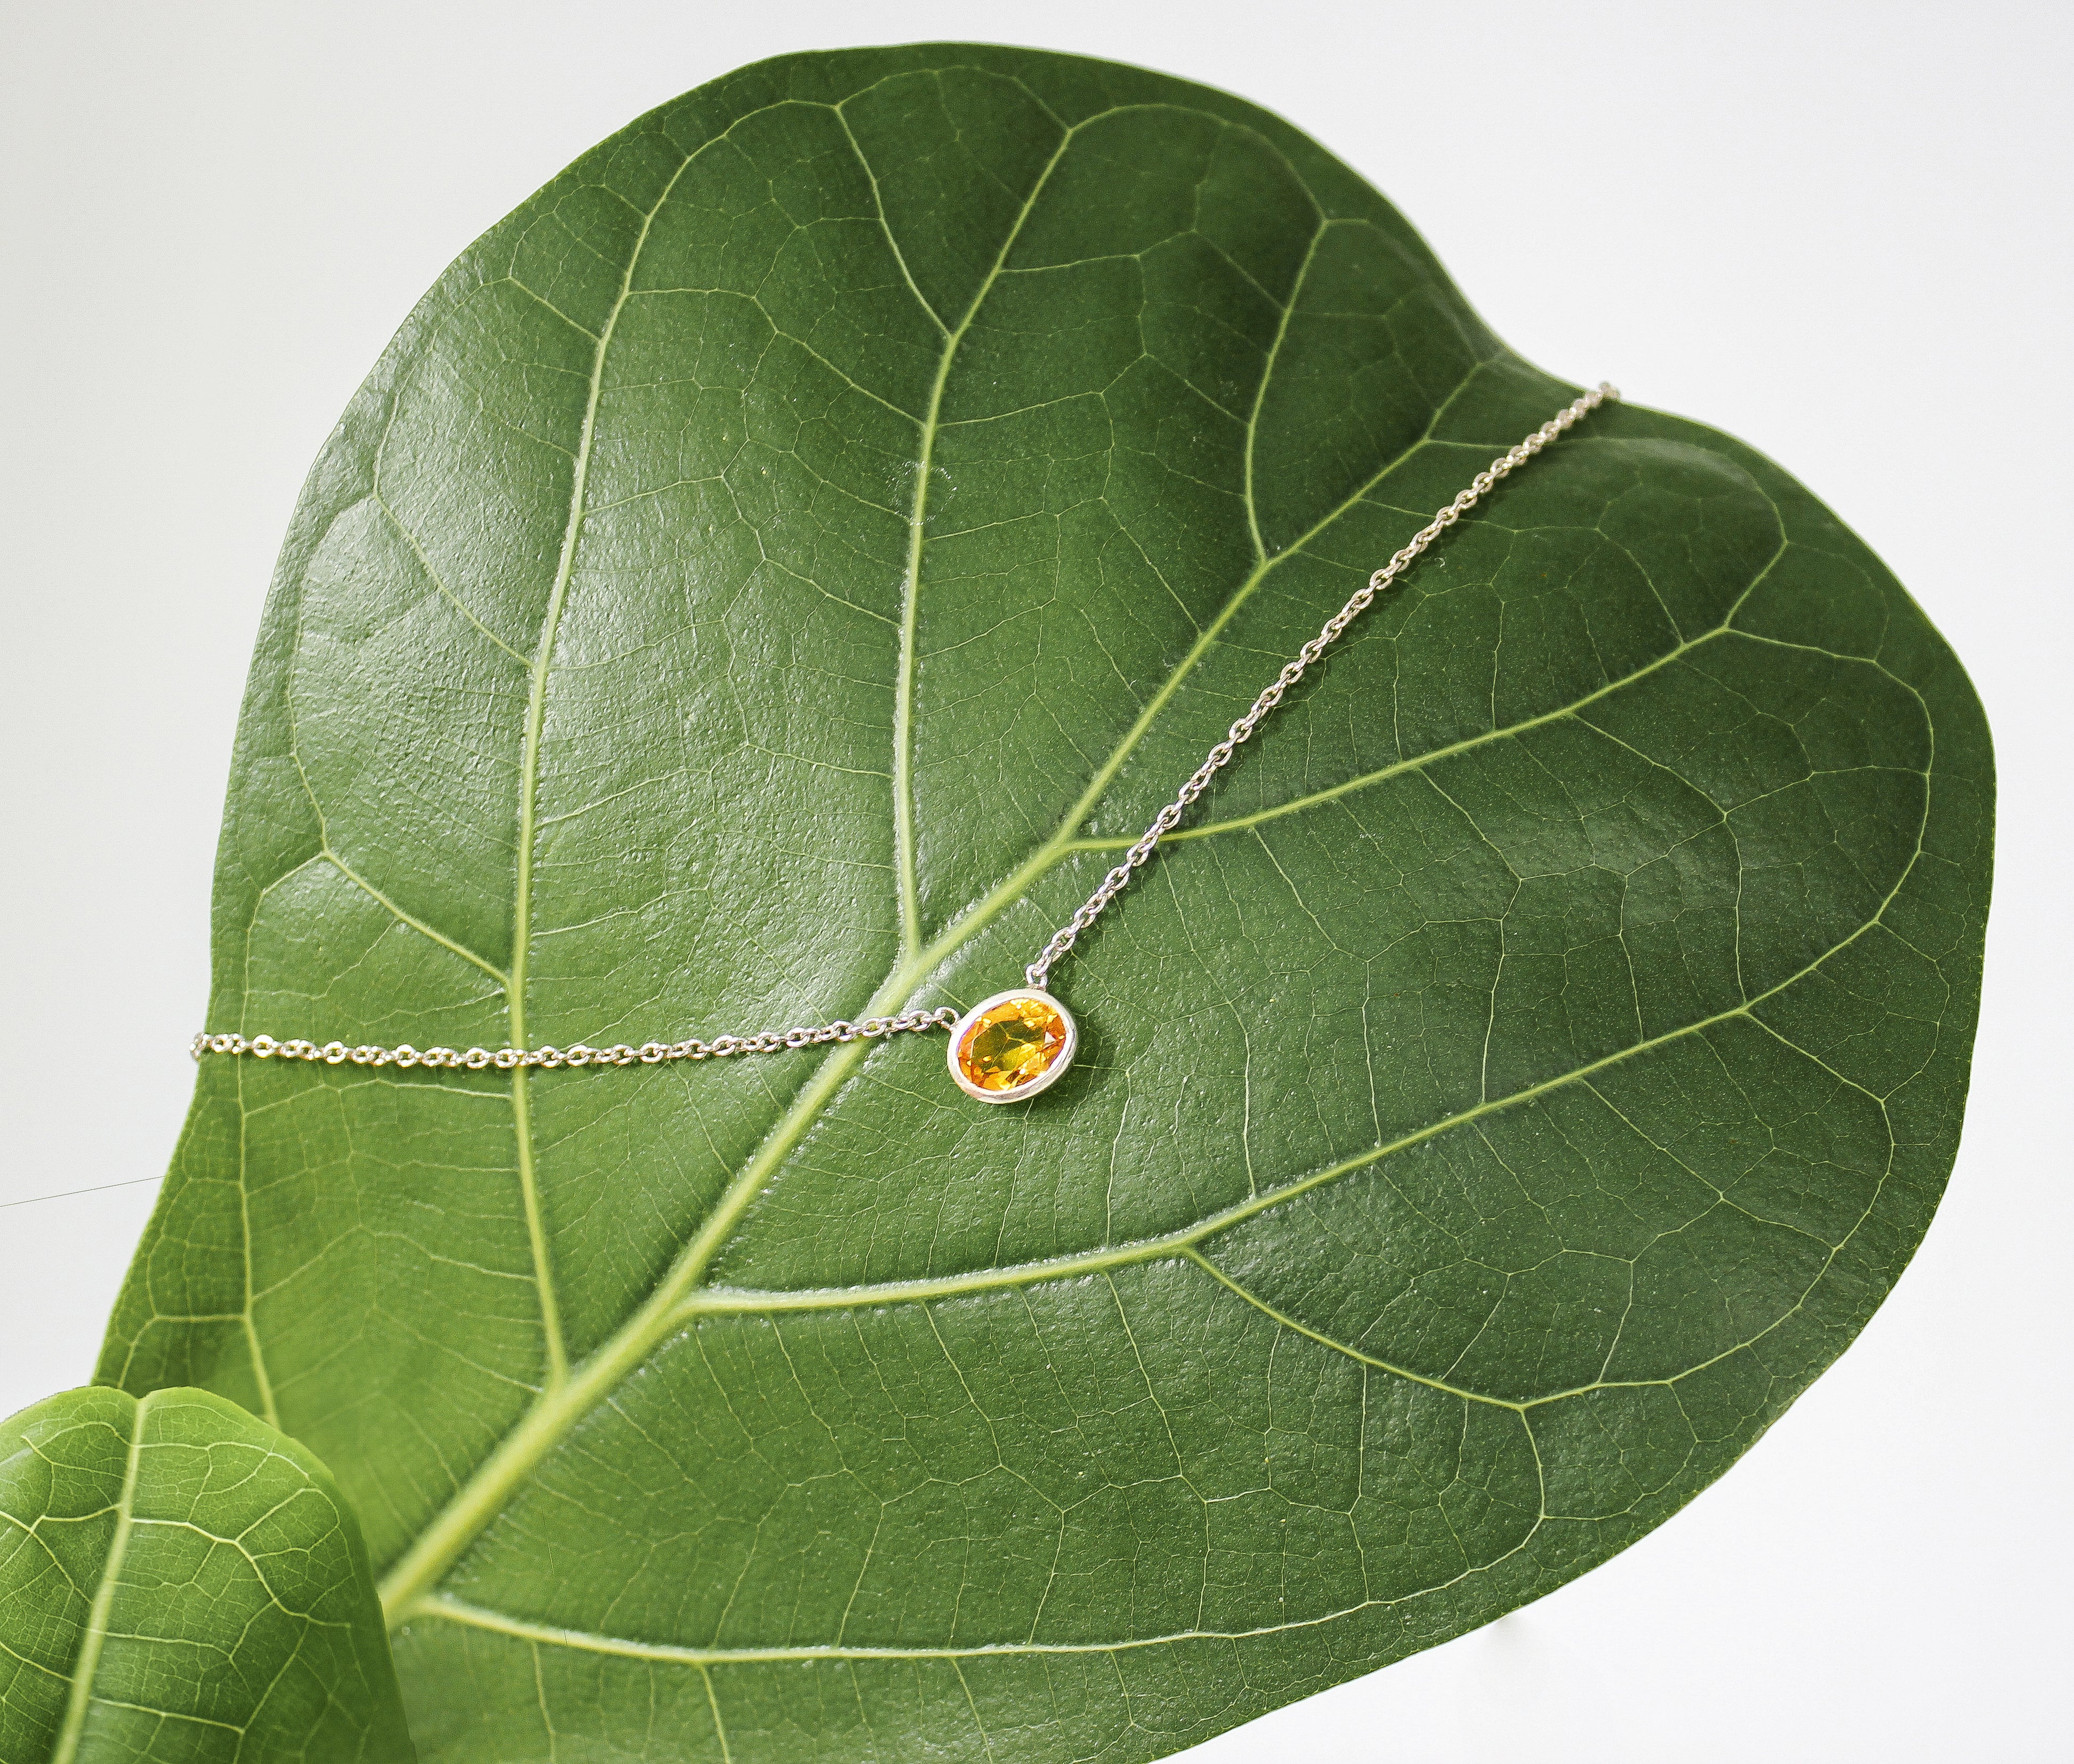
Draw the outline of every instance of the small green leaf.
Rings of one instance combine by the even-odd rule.
[[[393,1764],[414,1758],[364,1548],[351,1513],[313,1456],[221,1398],[196,1390],[164,1390],[138,1398],[114,1390],[81,1389],[50,1398],[0,1424],[0,1756],[19,1763],[114,1764],[115,1760],[258,1761],[288,1758]]]
[[[1507,483],[1353,628],[1056,977],[1084,1033],[1076,1065],[1032,1105],[990,1109],[958,1094],[928,1038],[684,1066],[502,1074],[211,1060],[101,1367],[125,1389],[196,1382],[237,1397],[324,1455],[368,1529],[419,1746],[437,1758],[1146,1759],[1485,1621],[1605,1560],[1719,1476],[1853,1336],[1920,1241],[1953,1157],[1965,1089],[1991,856],[1992,759],[1979,705],[1951,652],[1865,546],[1770,461],[1708,428],[1628,405],[1603,411]],[[700,89],[593,151],[464,254],[411,316],[323,452],[295,518],[254,660],[218,868],[213,1029],[422,1047],[711,1038],[983,997],[1019,971],[1265,681],[1440,503],[1573,395],[1494,340],[1388,204],[1299,133],[1242,101],[1152,74],[1056,55],[940,46],[785,58]]]

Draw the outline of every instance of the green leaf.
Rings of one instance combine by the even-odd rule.
[[[111,1389],[81,1389],[52,1397],[0,1423],[0,1754],[13,1763],[300,1759],[387,1764],[414,1758],[368,1562],[354,1519],[321,1464],[308,1452],[221,1398],[199,1390],[163,1390],[138,1398]]]
[[[1708,429],[1630,406],[1604,411],[1505,486],[1355,628],[1056,977],[1084,1027],[1082,1059],[1042,1100],[993,1110],[953,1089],[936,1037],[684,1066],[502,1075],[207,1061],[173,1174],[114,1320],[101,1376],[130,1390],[194,1381],[233,1394],[324,1453],[367,1526],[420,1747],[435,1758],[1145,1759],[1478,1625],[1604,1561],[1717,1477],[1853,1337],[1919,1241],[1954,1155],[1989,884],[1992,762],[1980,707],[1948,650],[1865,547],[1777,467]],[[258,648],[221,847],[213,1029],[425,1047],[705,1038],[974,998],[1005,985],[1324,614],[1487,461],[1572,395],[1492,338],[1395,212],[1304,136],[1242,101],[1149,73],[1053,55],[944,46],[792,57],[746,69],[652,114],[583,159],[465,253],[412,315],[324,452],[296,514]]]

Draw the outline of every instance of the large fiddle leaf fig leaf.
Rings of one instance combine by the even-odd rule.
[[[55,1395],[0,1424],[0,1754],[12,1764],[227,1763],[295,1759],[314,1764],[402,1764],[413,1755],[366,1555],[352,1514],[311,1454],[224,1398],[200,1390],[162,1390],[139,1398],[105,1388]]]
[[[1355,628],[1056,977],[1084,1027],[1080,1061],[1038,1101],[989,1109],[949,1084],[940,1036],[687,1065],[503,1074],[208,1060],[170,1182],[115,1318],[101,1375],[128,1390],[197,1382],[238,1398],[323,1454],[359,1511],[382,1580],[418,1744],[433,1759],[1146,1759],[1485,1621],[1604,1561],[1717,1477],[1853,1336],[1925,1230],[1959,1131],[1989,878],[1991,755],[1978,704],[1948,648],[1868,551],[1777,467],[1713,432],[1633,407],[1604,411],[1506,485]],[[296,514],[258,645],[221,846],[211,1028],[360,1043],[645,1043],[969,1002],[1004,985],[1320,618],[1487,461],[1573,395],[1494,340],[1394,210],[1301,134],[1239,101],[1152,74],[1047,54],[941,46],[788,57],[700,88],[592,152],[465,254],[415,312],[324,450]]]

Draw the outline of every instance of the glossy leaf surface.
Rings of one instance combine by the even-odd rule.
[[[164,1390],[139,1398],[105,1388],[55,1395],[0,1424],[0,1757],[55,1764],[211,1764],[295,1758],[318,1764],[402,1764],[413,1756],[365,1549],[329,1477],[307,1452],[222,1398],[198,1390]]]
[[[1146,1758],[1481,1623],[1604,1560],[1719,1475],[1853,1336],[1920,1239],[1956,1144],[1988,886],[1992,762],[1978,704],[1948,649],[1867,550],[1775,466],[1693,423],[1619,407],[1520,473],[1362,621],[1056,977],[1085,1037],[1076,1067],[1035,1103],[991,1109],[953,1090],[933,1038],[680,1067],[498,1075],[208,1062],[171,1179],[115,1320],[101,1375],[128,1388],[205,1382],[277,1420],[336,1468],[382,1572],[419,1746],[435,1758]],[[784,59],[697,90],[605,143],[467,251],[411,316],[324,451],[297,512],[261,638],[232,782],[218,887],[213,1029],[424,1047],[706,1038],[980,998],[1003,986],[1321,618],[1484,464],[1572,395],[1493,339],[1394,210],[1300,134],[1238,101],[1145,72],[1035,53],[941,46]]]

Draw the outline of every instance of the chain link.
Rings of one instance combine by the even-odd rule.
[[[189,1050],[197,1061],[207,1052],[366,1066],[427,1067],[474,1070],[647,1064],[718,1059],[951,1027],[960,1018],[957,1010],[946,1006],[879,1017],[741,1036],[722,1035],[711,1043],[693,1039],[667,1044],[651,1042],[638,1047],[622,1043],[594,1049],[580,1043],[565,1050],[547,1045],[535,1049],[432,1047],[421,1051],[407,1043],[395,1047],[292,1040],[229,1034],[199,1034]]]
[[[1358,589],[1260,694],[1093,892],[1024,970],[1028,986],[1044,989],[1050,971],[1130,882],[1213,780],[1316,662],[1374,600],[1495,485],[1603,403],[1619,399],[1617,388],[1601,382],[1493,462]],[[518,1048],[378,1047],[204,1032],[194,1037],[190,1050],[195,1060],[213,1052],[362,1066],[502,1070],[697,1061],[952,1027],[961,1013],[948,1006],[748,1035],[630,1046]]]
[[[1344,605],[1262,692],[1132,845],[1066,924],[1060,927],[1025,971],[1026,983],[1034,989],[1045,989],[1050,971],[1131,880],[1215,777],[1282,702],[1285,696],[1372,601],[1494,486],[1604,403],[1617,400],[1619,393],[1609,382],[1601,382],[1494,461],[1382,567]]]

